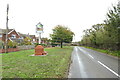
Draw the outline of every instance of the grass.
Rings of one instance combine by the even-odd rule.
[[[89,47],[83,46],[83,47],[91,49],[97,51],[108,54],[114,56],[119,57],[120,59],[120,51],[113,51],[101,49],[93,48],[94,47]]]
[[[33,54],[34,54],[34,50],[27,50],[16,52],[12,52],[7,54],[0,54],[1,55],[2,55],[2,71],[3,69],[2,76],[4,78],[67,78],[69,65],[70,63],[70,58],[72,51],[72,47],[65,47],[61,49],[61,48],[56,47],[54,48],[47,48],[44,50],[48,52],[48,55],[46,56],[29,56]]]

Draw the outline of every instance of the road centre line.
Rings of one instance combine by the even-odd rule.
[[[95,58],[89,54],[88,55],[93,59]]]
[[[117,76],[120,77],[120,75],[119,75],[114,71],[101,62],[99,61],[97,61],[97,62],[110,71]]]
[[[89,54],[87,55],[93,59],[95,58],[92,56],[87,52],[83,50],[78,47],[80,51],[81,50],[83,52]]]

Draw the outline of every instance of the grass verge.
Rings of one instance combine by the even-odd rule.
[[[5,78],[67,78],[69,63],[70,65],[70,58],[72,51],[72,47],[65,47],[61,49],[61,48],[56,47],[54,48],[47,48],[44,50],[48,52],[48,55],[46,56],[29,56],[33,54],[34,54],[34,50],[27,50],[15,52],[12,52],[7,54],[0,54],[1,55],[2,55],[2,77]]]
[[[101,49],[93,48],[94,47],[89,47],[83,46],[83,47],[91,49],[97,51],[108,54],[114,56],[119,57],[120,59],[120,51],[113,51]]]

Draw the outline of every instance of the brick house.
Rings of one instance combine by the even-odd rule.
[[[10,41],[14,42],[14,41],[18,43],[22,43],[26,37],[29,37],[31,39],[31,43],[37,43],[37,39],[35,35],[23,34],[19,32],[18,32],[14,29],[8,29],[8,41]],[[0,40],[4,42],[5,42],[6,38],[6,29],[0,29]]]
[[[27,34],[23,34],[19,32],[18,33],[21,37],[22,39],[26,39],[24,38],[29,37],[31,39],[31,43],[37,43],[37,39],[35,35],[29,35],[29,33]]]
[[[11,42],[15,41],[19,43],[20,43],[22,39],[21,40],[21,36],[14,30],[16,29],[8,29],[8,41],[13,41]],[[4,42],[5,42],[6,38],[6,29],[0,29],[0,40]]]
[[[37,40],[35,36],[35,35],[22,34],[18,32],[17,33],[15,29],[8,29],[8,41],[17,42],[19,44],[21,44],[27,36],[28,37],[32,40],[30,40],[32,44],[33,43],[36,43],[36,39]],[[6,38],[6,29],[0,29],[0,40],[2,43],[2,45],[4,45]],[[8,50],[8,52],[19,51],[19,50],[18,46],[17,48],[8,48],[7,52]],[[6,50],[2,47],[4,46],[0,47],[0,53],[4,53],[5,51]],[[27,47],[27,49],[28,49],[28,48]]]

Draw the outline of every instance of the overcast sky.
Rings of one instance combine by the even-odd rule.
[[[102,21],[106,19],[106,14],[111,7],[113,3],[114,6],[120,0],[0,0],[0,28],[6,28],[6,7],[8,2],[9,4],[9,27],[10,29],[13,28],[18,32],[20,32],[24,34],[30,33],[31,34],[36,35],[36,31],[35,31],[37,22],[41,22],[44,26],[44,32],[42,35],[42,37],[49,37],[49,34],[52,33],[52,29],[57,25],[62,25],[66,26],[72,30],[75,34],[74,41],[80,41],[83,34],[83,30],[91,28],[92,25],[104,22]]]

